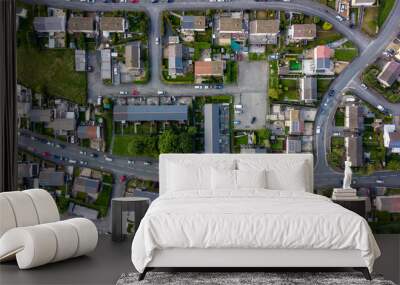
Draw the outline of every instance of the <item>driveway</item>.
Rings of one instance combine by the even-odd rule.
[[[248,130],[266,128],[267,98],[268,66],[266,61],[252,62],[243,61],[239,63],[239,68],[238,85],[240,90],[240,94],[235,94],[235,105],[239,104],[243,106],[243,112],[239,114],[235,114],[235,121],[239,122],[241,123],[235,125],[235,129],[243,129]],[[252,125],[251,121],[254,116],[256,119]]]

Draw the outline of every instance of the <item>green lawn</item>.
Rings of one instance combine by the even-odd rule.
[[[168,75],[168,71],[169,70],[165,69],[162,71],[163,79],[166,83],[181,84],[186,84],[193,83],[194,81],[194,73],[188,73],[182,76],[176,76],[176,78],[172,78]]]
[[[331,140],[331,153],[328,154],[328,162],[335,168],[339,168],[339,169],[343,167],[343,163],[345,154],[344,139],[343,137],[332,137]]]
[[[235,83],[237,82],[238,74],[238,65],[236,61],[227,61],[226,64],[226,68],[224,82],[227,83]]]
[[[381,27],[384,23],[386,19],[390,13],[395,3],[395,0],[380,0],[378,19],[378,26]]]
[[[234,138],[235,145],[247,145],[248,143],[248,137],[247,135],[244,135],[240,136]]]
[[[297,83],[297,79],[280,79],[279,82],[279,100],[283,101],[288,101],[299,100],[300,95],[298,89]]]
[[[270,66],[269,73],[269,89],[268,94],[270,98],[277,100],[279,99],[279,85],[278,66],[278,61],[274,60],[273,60],[269,62],[269,68]]]
[[[284,147],[284,140],[282,139],[277,139],[271,142],[271,149],[276,152],[278,152],[283,151]]]
[[[86,88],[87,82],[85,73],[79,73],[74,71],[74,51],[71,49],[54,49],[38,50],[34,48],[22,47],[17,48],[17,78],[20,83],[33,89],[34,92],[43,93],[53,97],[63,98],[79,104],[86,104]]]
[[[332,81],[331,79],[326,79],[318,78],[317,81],[317,92],[321,94],[324,94],[328,90],[330,85]]]
[[[358,56],[358,51],[357,49],[339,48],[340,49],[335,49],[334,56],[336,60],[340,61],[344,61],[351,62],[354,58]]]
[[[335,126],[343,127],[344,126],[345,116],[344,112],[340,110],[337,110],[336,114],[335,115]]]
[[[379,12],[378,7],[366,7],[364,11],[364,15],[362,25],[361,27],[362,31],[366,33],[371,36],[375,36],[377,31],[378,21]]]

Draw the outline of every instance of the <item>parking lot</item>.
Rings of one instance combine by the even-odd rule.
[[[235,105],[242,105],[242,113],[235,112],[235,129],[247,130],[265,128],[266,124],[267,104],[267,82],[268,70],[266,61],[252,62],[247,62],[243,61],[239,63],[239,75],[238,82],[242,93],[235,95]],[[255,121],[251,123],[254,117]]]

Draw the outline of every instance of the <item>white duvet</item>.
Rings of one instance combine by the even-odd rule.
[[[367,266],[371,272],[374,261],[381,254],[366,220],[354,213],[332,202],[327,197],[304,192],[250,189],[230,192],[211,193],[194,191],[189,191],[166,193],[154,201],[142,221],[134,238],[132,246],[132,261],[136,269],[141,273],[152,258],[155,249],[176,248],[252,248],[329,249],[359,249]]]

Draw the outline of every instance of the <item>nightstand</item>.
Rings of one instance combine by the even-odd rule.
[[[124,228],[126,228],[126,218],[124,222],[123,215],[124,212],[133,211],[135,218],[135,233],[138,228],[140,223],[146,212],[150,204],[150,199],[142,197],[122,197],[118,198],[113,198],[111,202],[112,224],[112,241],[121,241],[125,239]]]
[[[353,197],[355,198],[347,199],[341,199],[343,200],[337,199],[332,199],[333,202],[338,204],[345,208],[354,212],[358,214],[364,218],[367,219],[367,210],[366,212],[367,206],[367,197]]]

